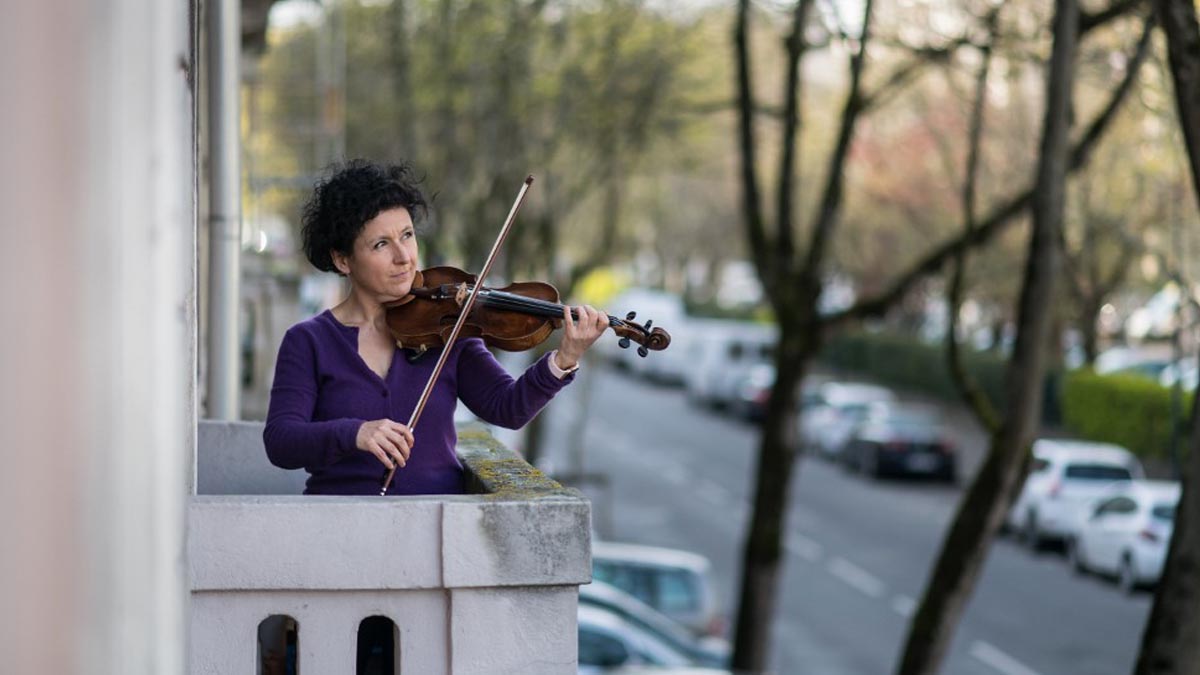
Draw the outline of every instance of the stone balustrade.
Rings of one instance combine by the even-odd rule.
[[[468,473],[469,495],[378,498],[299,496],[296,478],[267,464],[261,441],[261,424],[201,422],[197,477],[199,492],[189,504],[188,558],[191,592],[190,671],[195,675],[263,673],[259,628],[268,617],[289,617],[296,630],[294,647],[299,673],[318,675],[354,674],[359,624],[368,617],[388,617],[395,625],[394,673],[432,675],[576,673],[578,585],[590,581],[590,503],[575,490],[566,489],[537,471],[478,427],[460,427],[458,452]]]

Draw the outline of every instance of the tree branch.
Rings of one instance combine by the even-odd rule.
[[[804,277],[811,279],[819,277],[819,268],[824,258],[829,239],[836,222],[841,205],[844,182],[844,167],[858,119],[862,111],[862,75],[870,34],[873,0],[865,0],[863,26],[858,49],[850,59],[851,84],[843,110],[837,144],[830,158],[824,193],[821,203],[814,219],[813,231],[803,270]]]
[[[751,254],[769,297],[774,297],[780,281],[778,273],[769,255],[769,246],[762,214],[757,173],[753,107],[753,93],[748,45],[748,17],[750,6],[749,0],[739,0],[734,38],[737,68],[737,78],[739,113],[739,134],[741,165],[741,178],[744,209]]]
[[[970,38],[963,36],[942,47],[931,47],[909,48],[914,56],[912,60],[894,69],[875,90],[862,96],[862,106],[864,111],[869,111],[882,106],[888,97],[901,89],[910,82],[916,79],[925,68],[936,63],[945,63],[960,48],[972,45]]]
[[[1081,37],[1090,30],[1102,27],[1112,21],[1130,13],[1136,9],[1147,4],[1146,0],[1115,0],[1108,8],[1094,13],[1081,12],[1079,23],[1079,33]]]
[[[782,153],[780,159],[777,224],[777,244],[775,254],[781,269],[791,268],[794,253],[792,212],[793,208],[793,194],[797,157],[797,136],[801,124],[800,113],[801,64],[806,47],[804,33],[809,11],[813,4],[812,0],[798,0],[794,8],[792,32],[787,42],[788,66],[784,92],[785,106],[783,124]]]
[[[825,316],[822,323],[828,328],[833,328],[854,320],[882,315],[912,289],[915,284],[926,277],[936,273],[963,248],[973,248],[988,242],[1010,224],[1030,206],[1034,191],[1031,186],[992,209],[991,213],[981,221],[975,230],[943,244],[918,261],[898,278],[888,289],[877,295],[862,299],[847,309]],[[1150,39],[1154,22],[1153,17],[1147,17],[1143,32],[1124,78],[1114,90],[1105,109],[1097,116],[1071,151],[1069,171],[1075,172],[1085,165],[1129,92],[1149,51]]]
[[[949,373],[962,398],[990,434],[999,433],[1001,421],[998,411],[974,378],[968,372],[962,360],[957,336],[958,316],[962,300],[967,253],[964,246],[956,254],[947,296],[949,322],[946,335],[946,356]],[[961,195],[964,221],[964,236],[969,236],[975,229],[975,209],[979,159],[987,95],[987,83],[993,51],[992,47],[997,37],[999,7],[986,18],[990,41],[980,48],[982,59],[976,78],[976,91],[972,106],[968,138],[968,155]]]

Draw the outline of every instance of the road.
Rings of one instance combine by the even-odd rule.
[[[695,550],[711,558],[724,609],[735,610],[742,541],[749,516],[758,433],[753,426],[689,404],[681,390],[657,386],[596,366],[552,403],[544,468],[553,473],[576,471],[581,453],[584,473],[603,475],[606,485],[591,481],[579,486],[593,498],[595,527],[603,538]],[[782,675],[797,673],[882,675],[893,671],[913,611],[961,489],[919,482],[876,482],[849,474],[819,459],[804,457],[797,463],[791,492],[781,592],[773,643],[773,668]],[[1131,672],[1151,599],[1148,593],[1126,596],[1105,580],[1075,575],[1055,552],[1035,555],[1001,539],[993,548],[974,597],[961,622],[943,672],[956,675],[1105,675]],[[967,474],[975,469],[983,452],[983,437],[962,412],[948,411],[948,433],[960,446]],[[585,419],[581,445],[572,443],[573,420]]]

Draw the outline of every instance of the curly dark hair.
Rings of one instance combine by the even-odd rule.
[[[355,159],[328,168],[304,206],[302,216],[302,247],[307,258],[318,270],[340,273],[332,261],[331,251],[335,250],[346,255],[351,255],[355,240],[367,223],[383,211],[400,207],[405,208],[415,223],[426,215],[427,203],[418,186],[419,181],[409,164],[379,164],[365,159]]]

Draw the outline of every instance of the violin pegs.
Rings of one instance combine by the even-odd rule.
[[[653,323],[653,320],[647,320],[644,326],[644,328],[648,333],[652,327]]]
[[[643,346],[639,346],[637,352],[639,356],[644,358],[648,355],[649,351],[647,347]]]
[[[618,342],[619,347],[624,348],[622,349],[630,347],[631,342],[629,337],[622,337]]]
[[[636,312],[634,311],[629,311],[625,318],[626,321],[632,321],[634,320],[636,316]]]

